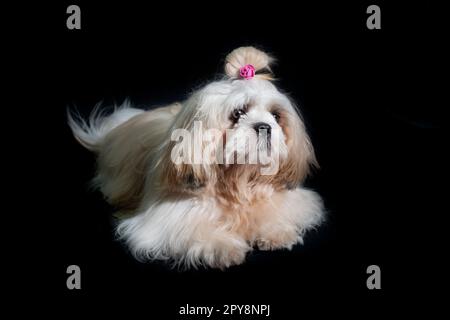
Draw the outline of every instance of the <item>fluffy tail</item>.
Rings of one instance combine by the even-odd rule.
[[[86,148],[92,151],[98,151],[103,139],[108,133],[121,124],[127,121],[133,117],[145,111],[143,110],[130,107],[130,102],[126,100],[123,104],[118,107],[115,107],[113,113],[106,115],[104,110],[100,110],[100,104],[97,104],[87,120],[84,120],[79,113],[68,110],[67,114],[68,118],[68,123],[77,141]]]

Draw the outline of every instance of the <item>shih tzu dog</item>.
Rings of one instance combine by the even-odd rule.
[[[109,202],[122,213],[117,229],[118,238],[124,240],[136,258],[141,260],[162,259],[182,267],[204,266],[222,268],[242,263],[254,246],[262,250],[289,248],[301,242],[305,231],[318,226],[323,219],[322,199],[314,192],[301,187],[301,182],[316,163],[313,148],[300,116],[292,101],[274,86],[270,65],[273,60],[268,54],[252,47],[240,47],[226,56],[225,75],[222,80],[212,82],[192,94],[186,101],[147,111],[133,108],[126,103],[107,116],[95,110],[87,121],[69,114],[69,124],[77,140],[98,155],[98,171],[94,181]]]

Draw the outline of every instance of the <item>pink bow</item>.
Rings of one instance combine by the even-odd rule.
[[[247,80],[253,78],[255,75],[255,69],[253,65],[249,64],[247,64],[239,69],[239,73],[241,77]]]

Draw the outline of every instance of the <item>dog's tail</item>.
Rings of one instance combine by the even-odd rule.
[[[127,99],[121,106],[115,107],[113,112],[107,116],[100,108],[101,104],[97,104],[87,120],[83,119],[78,112],[75,112],[68,109],[67,115],[68,117],[68,123],[75,137],[79,143],[88,149],[95,152],[98,151],[104,137],[112,130],[121,124],[127,121],[133,117],[145,111],[143,110],[130,107],[130,103]]]

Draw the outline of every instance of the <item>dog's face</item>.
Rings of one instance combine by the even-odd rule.
[[[183,128],[194,134],[201,125],[202,135],[192,135],[190,150],[197,150],[201,152],[200,156],[189,156],[189,162],[175,165],[175,180],[184,178],[194,182],[195,186],[202,186],[212,180],[223,179],[225,171],[234,171],[234,180],[239,176],[253,176],[253,180],[272,184],[279,188],[294,187],[307,175],[309,166],[315,162],[313,151],[299,114],[287,96],[283,94],[269,81],[260,79],[243,80],[228,80],[213,82],[193,94],[177,117],[173,129]],[[170,148],[177,148],[177,144],[171,143]]]
[[[228,166],[236,164],[257,164],[264,165],[263,160],[273,161],[277,158],[286,159],[288,155],[288,146],[287,127],[290,119],[295,119],[297,115],[288,98],[277,90],[270,82],[256,79],[251,81],[242,80],[214,82],[202,89],[193,96],[184,113],[180,116],[181,127],[192,130],[192,123],[201,123],[202,129],[214,135],[216,156],[221,157],[223,152],[223,159],[213,159],[218,163]],[[199,146],[205,141],[198,141]],[[262,159],[264,155],[266,159]]]
[[[275,174],[280,161],[285,160],[288,156],[287,138],[285,125],[289,116],[290,102],[286,97],[277,91],[273,85],[263,80],[250,81],[240,80],[232,82],[229,89],[231,93],[221,102],[224,115],[220,117],[228,116],[227,119],[222,119],[222,132],[226,128],[223,133],[226,137],[224,146],[225,160],[225,165],[256,164],[263,166],[274,166],[272,173]]]

